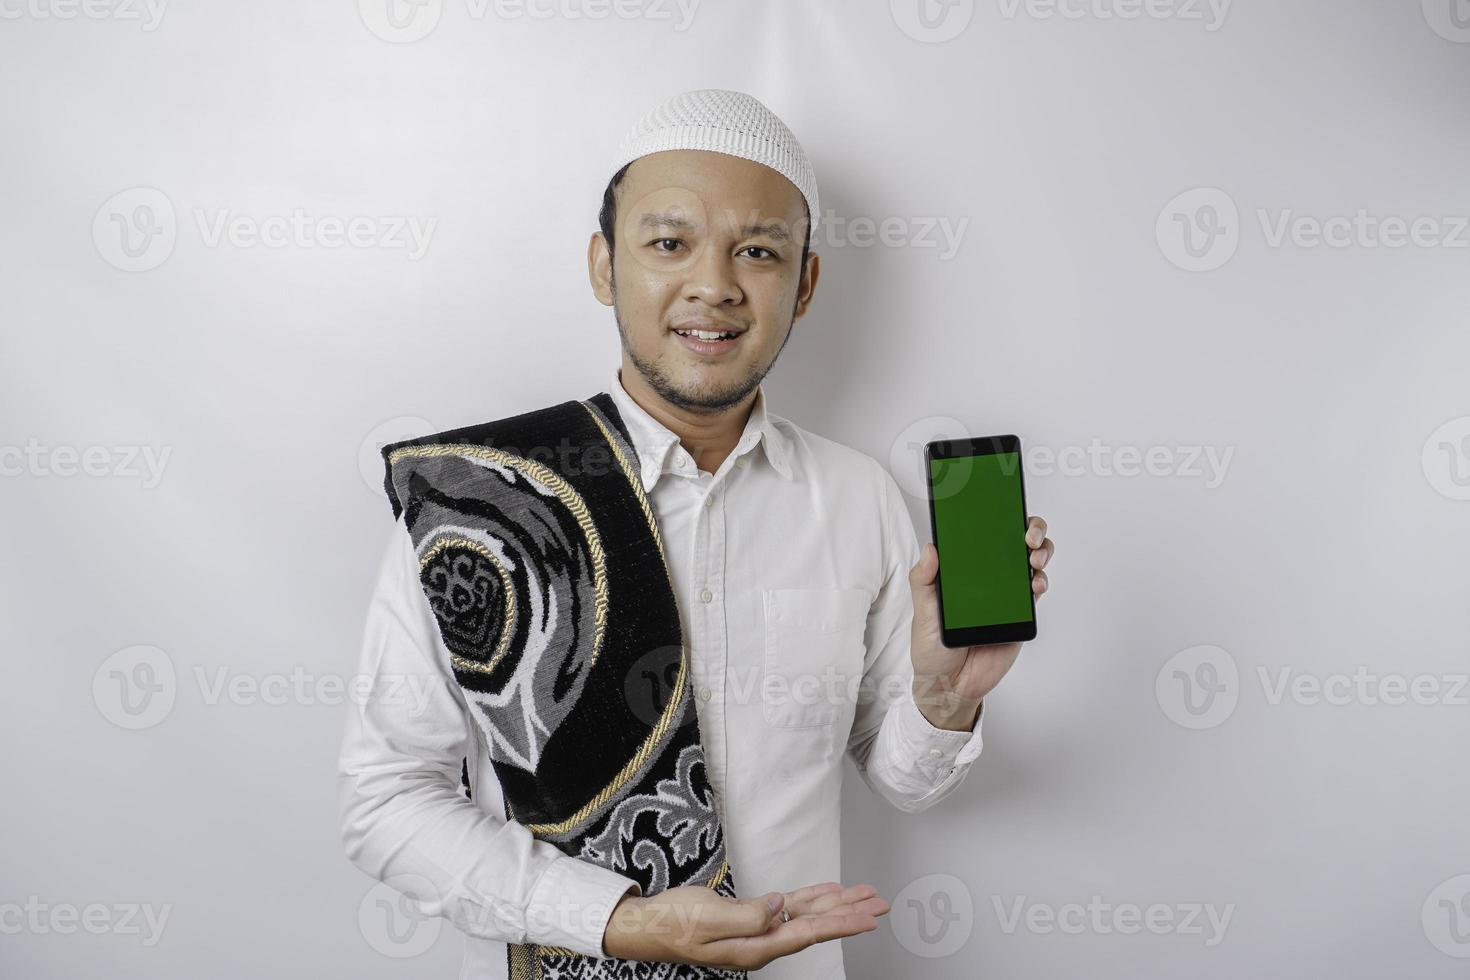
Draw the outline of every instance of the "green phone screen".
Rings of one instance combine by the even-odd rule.
[[[1024,542],[1026,520],[1020,478],[1020,457],[1014,452],[930,460],[936,541],[940,554],[939,580],[945,629],[1027,622],[1033,619],[1028,550]]]

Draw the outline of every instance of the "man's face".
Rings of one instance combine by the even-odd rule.
[[[794,320],[805,313],[816,280],[817,258],[810,254],[805,281],[800,266],[806,219],[805,199],[791,182],[771,168],[740,158],[710,151],[674,150],[644,156],[633,163],[618,188],[615,251],[610,265],[602,235],[594,235],[588,256],[594,291],[602,302],[613,306],[625,354],[649,386],[667,402],[691,412],[717,412],[739,403],[756,389],[788,339]],[[675,332],[693,329],[736,333],[733,339],[706,344]]]

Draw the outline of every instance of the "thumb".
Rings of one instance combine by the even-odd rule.
[[[937,549],[932,543],[925,543],[922,547],[919,560],[912,568],[909,575],[909,580],[916,596],[928,592],[932,592],[939,565]]]
[[[777,918],[784,904],[785,896],[783,892],[775,891],[757,897],[739,900],[739,904],[749,910],[745,919],[721,938],[728,938],[758,936],[766,932]]]

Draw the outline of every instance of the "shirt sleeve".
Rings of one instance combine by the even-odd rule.
[[[875,460],[881,486],[884,578],[867,617],[864,678],[846,751],[867,785],[904,812],[920,812],[940,801],[957,787],[982,749],[983,709],[973,731],[953,731],[937,728],[925,718],[912,697],[913,668],[911,656],[912,594],[908,577],[921,552],[912,521],[894,478]]]
[[[478,751],[479,740],[422,588],[413,544],[400,518],[385,551],[367,612],[357,683],[368,695],[351,699],[338,765],[340,830],[347,857],[357,868],[415,898],[423,914],[443,916],[467,934],[510,943],[537,942],[604,959],[603,936],[614,905],[627,893],[642,894],[635,880],[569,856],[550,843],[536,839],[524,825],[485,812],[460,788],[463,758]]]

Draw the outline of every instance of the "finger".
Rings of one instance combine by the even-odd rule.
[[[890,904],[880,896],[874,895],[867,898],[849,903],[840,903],[815,914],[823,914],[827,915],[855,913],[870,915],[876,917],[887,914],[890,910]]]
[[[1043,518],[1032,516],[1029,521],[1026,540],[1029,546],[1035,548],[1041,544],[1046,534],[1047,525]]]
[[[1054,545],[1050,538],[1046,538],[1039,547],[1032,550],[1030,554],[1030,559],[1031,563],[1034,568],[1041,569],[1045,567],[1054,552]]]
[[[816,896],[807,901],[800,910],[801,914],[821,914],[829,912],[840,907],[846,907],[877,896],[876,888],[869,884],[859,884],[844,888],[840,887]],[[798,914],[798,909],[792,908],[792,915]]]
[[[827,882],[818,884],[806,886],[785,893],[786,900],[784,908],[790,912],[793,917],[799,914],[806,914],[813,910],[812,903],[819,898],[826,895],[844,892],[844,886],[837,882]]]
[[[1037,571],[1033,574],[1032,583],[1032,591],[1038,596],[1046,592],[1049,586],[1048,580],[1045,572],[1041,571]]]
[[[879,926],[874,916],[855,912],[804,916],[779,924],[764,934],[750,937],[724,939],[705,944],[703,949],[723,962],[739,962],[741,957],[755,957],[767,963],[772,959],[799,951],[817,943],[839,939],[874,930]]]

